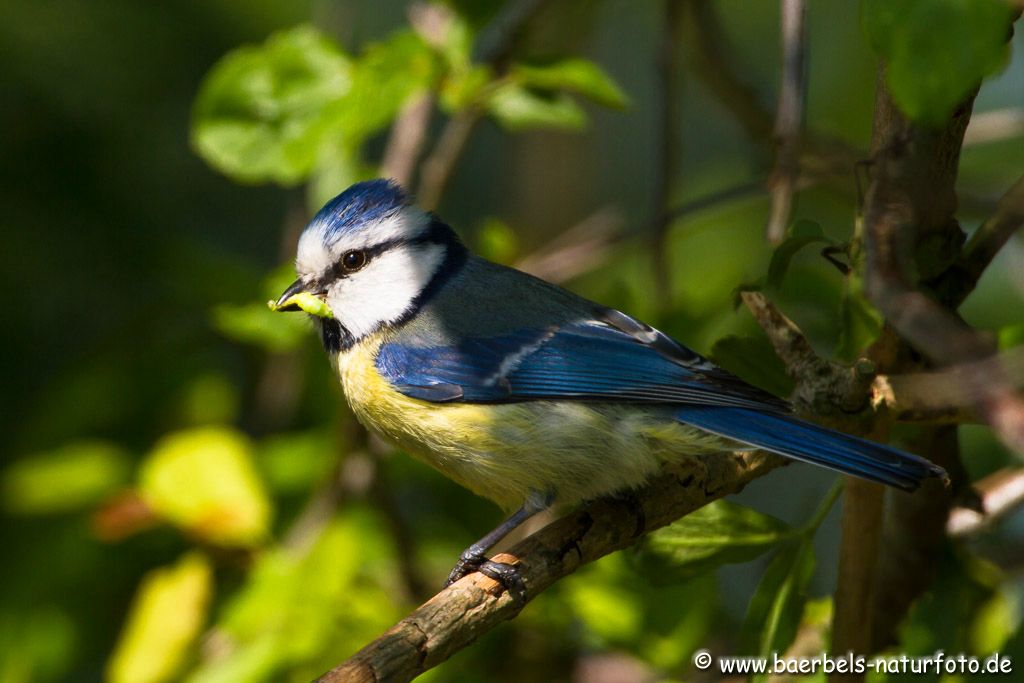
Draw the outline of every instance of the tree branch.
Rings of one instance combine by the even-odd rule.
[[[947,521],[946,530],[951,537],[963,538],[989,528],[996,522],[1014,511],[1024,504],[1024,469],[1002,469],[975,483],[974,488],[981,498],[981,511],[963,507],[955,508]]]
[[[1011,237],[1024,223],[1024,176],[1021,176],[1011,188],[1000,198],[995,211],[972,235],[964,247],[958,259],[942,278],[946,291],[945,298],[958,307],[974,289],[985,270]],[[936,289],[942,290],[941,283]]]
[[[435,146],[422,165],[420,182],[416,193],[418,202],[424,208],[430,210],[436,209],[458,161],[465,149],[471,135],[485,113],[477,106],[471,105],[452,117],[445,126]],[[509,4],[506,10],[493,23],[488,33],[478,46],[482,62],[489,64],[499,76],[507,70],[515,49],[530,23],[544,7],[548,0],[520,0]]]
[[[319,683],[364,682],[405,682],[441,663],[502,622],[514,618],[528,601],[584,564],[636,543],[644,533],[660,528],[708,503],[740,489],[784,462],[780,457],[757,452],[727,454],[712,454],[672,463],[640,490],[631,495],[595,501],[558,520],[519,543],[496,559],[517,564],[526,587],[526,601],[517,601],[492,580],[475,572],[437,594],[382,636],[318,679]]]
[[[799,151],[805,116],[807,67],[806,56],[806,8],[804,0],[781,0],[781,28],[783,47],[783,73],[778,102],[774,132],[777,147],[775,166],[768,183],[771,196],[771,207],[766,228],[767,239],[774,244],[782,242],[793,208],[793,200],[800,169],[799,164]]]

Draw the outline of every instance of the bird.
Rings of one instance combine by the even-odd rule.
[[[757,448],[911,492],[929,477],[947,478],[944,470],[925,458],[799,419],[786,401],[749,384],[656,329],[620,311],[592,302],[563,288],[471,253],[452,228],[435,214],[420,209],[396,181],[377,179],[356,183],[325,204],[303,230],[297,242],[296,279],[269,307],[278,311],[305,311],[314,322],[349,406],[360,423],[469,490],[498,504],[510,516],[461,554],[445,585],[477,571],[521,592],[524,586],[515,566],[488,559],[487,554],[501,539],[541,510],[634,491],[672,458]]]

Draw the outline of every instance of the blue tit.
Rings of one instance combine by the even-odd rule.
[[[507,583],[511,569],[486,560],[486,552],[525,519],[555,503],[567,505],[639,487],[669,459],[754,447],[910,491],[928,477],[945,477],[945,472],[926,459],[877,443],[824,428],[793,417],[786,402],[748,384],[650,326],[529,275],[471,254],[448,225],[432,214],[417,208],[399,186],[384,179],[356,184],[326,204],[306,227],[297,244],[297,279],[272,306],[279,310],[304,310],[311,314],[354,414],[366,426],[460,484],[514,512],[504,523],[464,552],[449,578],[449,583],[476,569]]]

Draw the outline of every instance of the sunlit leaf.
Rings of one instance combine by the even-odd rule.
[[[444,109],[449,112],[462,110],[476,102],[481,96],[492,77],[492,70],[486,66],[475,66],[450,73],[441,84],[440,94],[441,104]]]
[[[384,128],[395,116],[411,95],[430,86],[437,74],[438,61],[434,52],[419,35],[410,30],[395,31],[386,41],[371,44],[355,63],[351,92],[345,98],[345,106],[339,120],[340,130],[347,139],[359,144],[369,135]]]
[[[110,683],[158,683],[173,679],[182,667],[192,645],[198,636],[205,621],[207,608],[212,593],[212,570],[204,556],[198,553],[189,553],[173,566],[155,570],[145,577],[135,597],[125,626],[109,663],[107,672]]]
[[[887,62],[886,79],[896,104],[915,121],[935,126],[943,125],[954,109],[983,78],[996,72],[1005,64],[1009,53],[1008,41],[1012,9],[1006,0],[865,0],[862,4],[862,23],[873,47]]]
[[[301,315],[293,313],[287,315],[276,313],[268,309],[266,303],[254,302],[248,304],[238,305],[223,304],[214,308],[212,312],[212,320],[214,325],[222,334],[235,341],[259,346],[271,351],[281,352],[297,348],[310,334],[310,327],[307,320]]]
[[[741,633],[742,651],[767,658],[773,652],[784,652],[794,640],[807,598],[806,591],[813,573],[815,563],[811,538],[805,537],[799,541],[782,546],[769,564],[750,602]]]
[[[570,130],[583,130],[587,121],[586,113],[565,93],[541,93],[533,91],[518,84],[510,83],[495,91],[488,100],[488,112],[504,127],[513,131],[517,131],[534,128],[558,128]]]
[[[792,537],[793,530],[778,519],[725,500],[717,500],[681,518],[672,524],[651,534],[644,546],[643,554],[656,561],[647,568],[657,568],[677,582],[728,563],[746,562],[760,556],[781,541]]]
[[[140,475],[140,493],[148,505],[161,516],[210,542],[231,545],[247,545],[257,543],[267,535],[271,512],[270,503],[253,466],[252,446],[244,436],[232,429],[208,427],[173,434],[160,441],[143,464]]]
[[[296,277],[293,264],[285,264],[271,272],[264,281],[260,299],[244,304],[222,304],[213,308],[211,315],[212,324],[221,333],[232,340],[261,347],[270,351],[281,352],[295,349],[311,336],[311,327],[305,316],[298,313],[278,313],[270,310],[265,302],[270,299],[275,301]]]
[[[597,64],[584,59],[570,58],[547,64],[516,64],[512,71],[513,77],[528,87],[543,90],[564,91],[579,95],[599,104],[613,108],[624,108],[628,103],[628,99],[615,82]]]
[[[350,509],[297,545],[276,548],[261,556],[244,588],[226,604],[216,630],[232,644],[225,656],[203,660],[185,680],[191,683],[215,683],[245,680],[281,680],[285,670],[293,680],[310,680],[341,658],[372,639],[399,617],[403,605],[395,600],[393,552],[383,531],[374,518]]]
[[[213,166],[237,180],[247,182],[274,181],[290,185],[303,179],[314,165],[322,138],[328,131],[352,84],[352,63],[334,42],[311,27],[302,26],[272,35],[263,45],[238,48],[220,60],[204,80],[194,104],[192,140],[197,150]]]
[[[104,441],[79,441],[70,443],[52,451],[34,454],[16,461],[0,473],[0,503],[6,511],[17,514],[50,514],[82,509],[98,502],[124,485],[129,480],[130,462],[128,455],[118,446]]]
[[[1010,638],[1022,627],[1022,602],[1024,598],[1019,590],[1004,582],[990,599],[978,609],[970,629],[970,640],[974,653],[987,654],[1002,650]]]

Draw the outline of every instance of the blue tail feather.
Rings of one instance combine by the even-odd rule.
[[[680,408],[675,415],[680,421],[719,435],[775,453],[909,491],[915,490],[927,477],[947,477],[945,470],[925,459],[888,446],[825,428],[785,414],[730,407],[695,407]]]

